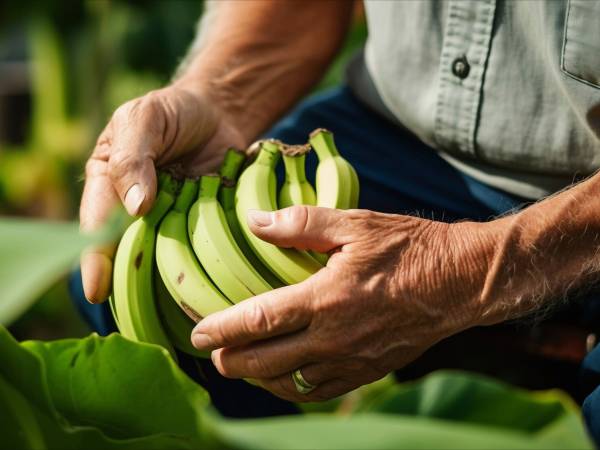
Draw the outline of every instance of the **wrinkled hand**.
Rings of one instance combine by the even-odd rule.
[[[155,167],[179,162],[186,175],[193,176],[216,168],[222,159],[222,154],[228,146],[244,147],[245,143],[241,136],[215,107],[207,96],[180,86],[172,85],[128,102],[118,108],[97,141],[96,147],[86,165],[86,180],[80,208],[80,223],[83,231],[91,231],[100,227],[119,203],[123,203],[129,214],[133,216],[142,215],[148,211],[153,203],[157,188]],[[82,257],[81,263],[84,292],[90,302],[99,302],[105,300],[110,291],[114,246],[89,249]]]
[[[486,267],[486,245],[492,240],[486,224],[467,223],[447,224],[413,217],[377,213],[365,210],[344,211],[322,208],[297,206],[270,213],[250,210],[248,220],[253,232],[259,237],[276,245],[332,253],[327,266],[302,283],[278,289],[245,301],[226,310],[206,317],[194,329],[191,340],[197,348],[212,350],[212,360],[221,374],[233,378],[251,378],[276,395],[292,401],[319,401],[334,397],[376,380],[412,361],[439,340],[478,323],[482,311],[478,301]],[[289,373],[300,367],[304,378],[318,388],[306,395],[298,394]]]

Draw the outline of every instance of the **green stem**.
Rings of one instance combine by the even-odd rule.
[[[225,180],[232,181],[236,180],[240,170],[242,167],[246,158],[245,153],[242,151],[235,148],[229,148],[226,153],[222,164],[219,171],[220,176]]]
[[[179,186],[179,182],[175,180],[167,172],[160,172],[158,175],[158,193],[152,208],[144,217],[144,220],[148,222],[151,226],[156,226],[169,209],[173,204],[175,200],[175,195]]]
[[[187,179],[184,183],[176,200],[173,209],[179,212],[183,213],[187,213],[193,202],[196,200],[198,191],[198,184],[196,180]]]
[[[201,177],[200,182],[200,187],[199,198],[216,198],[219,188],[221,184],[221,179],[219,175],[210,174]]]
[[[279,143],[274,140],[269,140],[261,142],[261,146],[260,151],[256,159],[255,163],[264,165],[268,166],[272,168],[275,167],[281,155]]]
[[[285,168],[286,174],[286,179],[291,182],[299,183],[306,182],[305,164],[306,154],[294,156],[283,155],[283,160]]]
[[[315,130],[310,134],[309,141],[312,147],[316,152],[319,160],[321,160],[340,155],[335,144],[332,131],[321,128]]]

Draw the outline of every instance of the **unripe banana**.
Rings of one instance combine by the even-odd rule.
[[[260,239],[251,232],[247,222],[247,212],[251,209],[267,211],[273,211],[277,209],[276,196],[276,180],[274,170],[280,155],[279,144],[273,141],[262,141],[261,149],[255,161],[243,171],[239,179],[236,191],[236,213],[243,232],[250,245],[265,265],[282,281],[288,284],[294,284],[304,280],[323,267],[306,252],[288,248],[281,248]]]
[[[199,263],[193,251],[188,237],[187,224],[188,211],[197,194],[197,183],[188,179],[184,184],[173,207],[164,218],[160,225],[156,241],[156,264],[166,288],[182,310],[196,322],[214,312],[220,311],[232,305],[213,283]]]
[[[194,321],[183,312],[179,307],[168,291],[156,267],[155,268],[155,294],[158,310],[164,329],[172,344],[176,349],[195,357],[210,358],[210,352],[202,351],[197,350],[191,343],[191,334],[194,327]]]
[[[211,279],[231,302],[237,303],[248,298],[271,290],[272,288],[249,263],[237,245],[233,236],[230,231],[225,215],[217,199],[217,193],[221,184],[221,178],[217,175],[205,175],[200,178],[200,189],[197,201],[191,206],[188,217],[188,231],[192,247],[201,264],[205,269]]]
[[[282,144],[280,148],[283,158],[285,169],[285,181],[279,192],[279,199],[278,204],[279,208],[284,208],[295,205],[316,205],[316,195],[312,186],[306,178],[305,169],[305,165],[306,155],[311,149],[310,145],[294,146]],[[328,262],[328,255],[310,250],[308,254],[321,264],[324,265]]]
[[[153,267],[156,232],[157,225],[174,201],[174,193],[178,185],[167,175],[161,175],[159,182],[160,188],[152,210],[144,216],[134,221],[126,230],[119,244],[115,258],[113,278],[113,299],[115,317],[121,334],[131,340],[157,344],[168,350],[176,360],[176,354],[162,326],[156,307],[153,285]]]
[[[319,161],[316,174],[317,206],[333,208],[346,209],[356,208],[358,206],[359,194],[359,183],[357,175],[351,164],[341,156],[334,142],[333,135],[330,131],[323,129],[318,129],[311,132],[309,142],[317,154]]]
[[[267,283],[274,288],[282,287],[284,285],[258,258],[254,252],[250,247],[244,236],[237,217],[235,209],[235,196],[236,184],[239,173],[246,159],[244,152],[230,147],[226,152],[223,163],[220,169],[221,183],[217,198],[223,210],[232,235],[241,251],[248,261]]]
[[[295,205],[316,205],[316,196],[315,191],[306,178],[305,167],[306,154],[310,151],[310,145],[294,146],[283,145],[281,148],[285,170],[285,181],[279,192],[278,203],[279,208],[283,208]]]

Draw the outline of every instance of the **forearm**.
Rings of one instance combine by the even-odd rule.
[[[482,323],[496,323],[503,320],[518,317],[541,308],[546,308],[577,290],[595,284],[600,274],[600,173],[586,181],[515,214],[491,222],[492,230],[483,245],[487,250],[481,252],[485,259],[483,275],[481,279],[481,290],[480,303]]]
[[[267,128],[315,84],[322,75],[338,49],[346,33],[351,15],[352,2],[347,0],[277,1],[224,1],[209,5],[208,15],[202,24],[202,35],[175,83],[207,93],[249,143]]]

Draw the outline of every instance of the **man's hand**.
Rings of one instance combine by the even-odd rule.
[[[250,211],[248,223],[257,236],[276,245],[332,253],[327,266],[302,283],[275,290],[248,300],[204,319],[194,329],[192,341],[197,348],[213,350],[212,359],[220,373],[227,377],[256,379],[262,386],[281,397],[293,401],[312,401],[329,399],[376,380],[412,361],[439,340],[478,323],[482,310],[479,300],[487,267],[487,259],[493,246],[494,225],[470,223],[445,224],[408,216],[382,214],[364,210],[345,211],[313,207],[292,207],[272,213]],[[318,386],[311,394],[303,395],[296,391],[290,373],[300,367],[307,382]]]
[[[186,175],[193,176],[216,168],[222,159],[222,155],[228,146],[244,147],[246,142],[220,111],[216,110],[207,97],[178,85],[173,85],[128,102],[118,108],[97,141],[97,145],[86,165],[86,180],[80,210],[81,229],[89,231],[99,228],[121,201],[131,216],[144,215],[150,208],[156,195],[157,185],[155,167],[179,162]],[[110,292],[114,246],[88,250],[81,258],[84,293],[90,302],[103,301]]]
[[[277,1],[271,2],[247,0],[243,2],[207,2],[208,11],[197,42],[188,56],[183,70],[175,84],[129,102],[117,109],[98,141],[94,151],[86,166],[86,182],[80,210],[81,228],[86,231],[94,230],[103,223],[116,205],[122,201],[130,215],[142,215],[150,209],[156,194],[155,167],[179,162],[189,176],[215,170],[228,146],[244,148],[271,125],[318,81],[343,41],[350,22],[353,2],[348,0],[322,1]],[[87,251],[81,259],[84,294],[92,302],[102,302],[110,292],[114,246]]]

